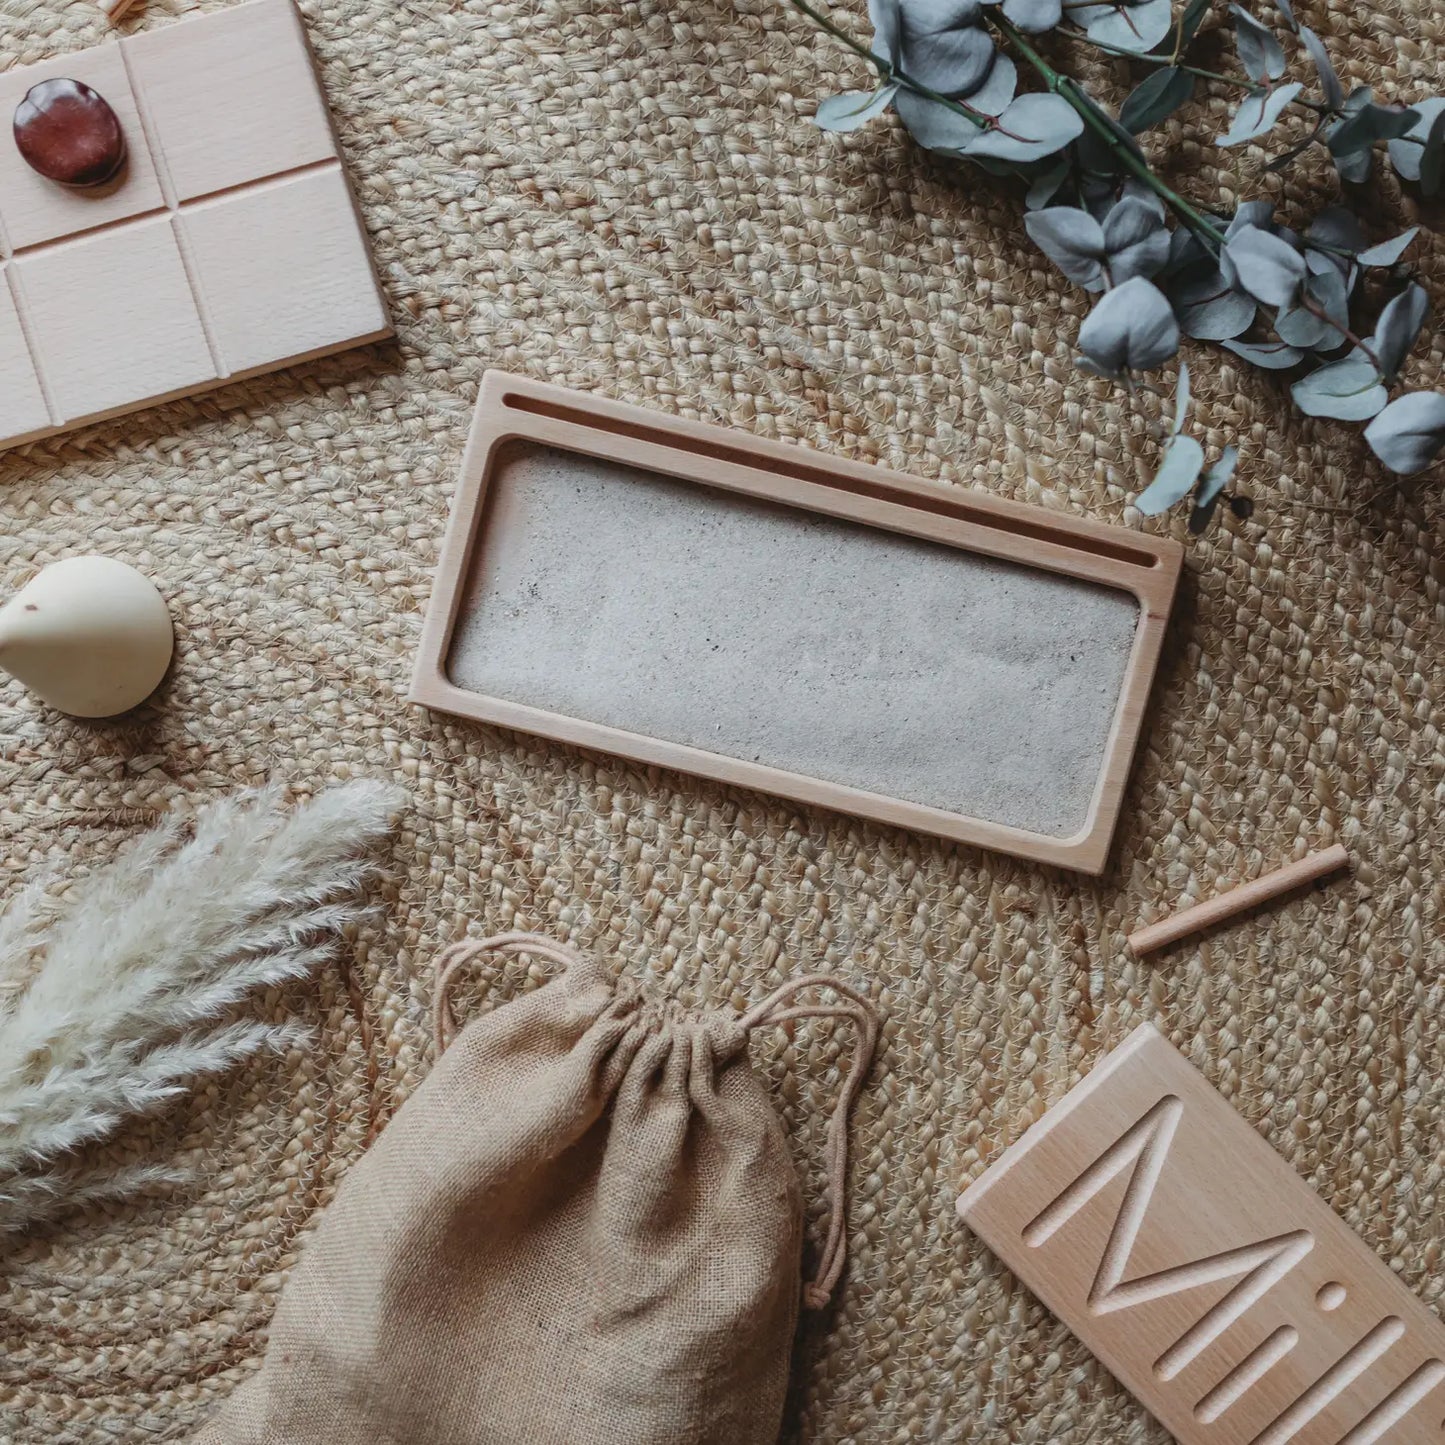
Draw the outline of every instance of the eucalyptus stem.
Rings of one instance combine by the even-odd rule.
[[[1093,103],[1071,78],[1058,72],[1028,42],[1020,30],[1000,14],[990,13],[988,23],[1007,39],[1018,53],[1038,74],[1050,91],[1061,96],[1076,111],[1087,126],[1103,139],[1127,170],[1161,199],[1195,235],[1218,251],[1225,243],[1224,232],[1188,201],[1165,183],[1131,146],[1124,144]]]
[[[881,78],[886,81],[891,79],[891,66],[887,61],[834,23],[804,0],[787,0],[791,5],[810,19],[816,25],[842,44],[869,61],[878,71]]]
[[[1301,308],[1317,319],[1326,322],[1346,341],[1352,344],[1366,357],[1379,373],[1383,371],[1377,354],[1371,345],[1358,336],[1347,323],[1342,323],[1317,304],[1306,294],[1302,293],[1300,299]]]

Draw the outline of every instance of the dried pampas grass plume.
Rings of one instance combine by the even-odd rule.
[[[108,866],[74,886],[57,907],[40,885],[23,890],[0,918],[0,1232],[20,1230],[91,1198],[117,1197],[177,1176],[153,1165],[106,1173],[86,1169],[76,1151],[111,1136],[128,1117],[149,1111],[190,1089],[194,1081],[264,1051],[283,1051],[305,1036],[299,1026],[229,1018],[236,1004],[251,992],[307,976],[332,955],[340,933],[363,915],[362,893],[377,871],[376,853],[403,795],[387,785],[364,781],[339,786],[287,813],[274,790],[231,798],[204,808],[189,826],[177,820],[143,837]]]

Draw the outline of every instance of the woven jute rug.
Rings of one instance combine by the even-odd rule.
[[[0,588],[76,550],[119,554],[155,576],[178,619],[179,662],[159,698],[120,724],[78,725],[0,687],[0,882],[101,860],[164,811],[274,778],[303,796],[340,777],[386,775],[411,789],[384,915],[320,983],[263,1003],[314,1025],[314,1046],[256,1064],[117,1142],[116,1153],[190,1165],[195,1181],[160,1197],[92,1211],[0,1250],[0,1440],[149,1442],[185,1436],[255,1366],[276,1299],[320,1208],[430,1063],[426,1020],[434,955],[470,927],[563,935],[690,1004],[739,1005],[805,968],[838,971],[864,984],[887,1011],[886,1041],[857,1117],[850,1275],[834,1310],[803,1327],[787,1441],[1161,1441],[1163,1433],[954,1219],[954,1194],[1136,1023],[1153,1018],[1409,1284],[1438,1306],[1444,1289],[1443,1043],[1442,509],[1434,481],[1384,491],[1354,430],[1290,418],[1283,388],[1214,353],[1194,353],[1208,443],[1240,442],[1258,517],[1198,540],[1109,872],[1096,882],[423,713],[403,699],[469,414],[482,369],[492,365],[1092,517],[1123,521],[1155,454],[1139,419],[1069,359],[1085,302],[1022,239],[1017,195],[917,150],[890,121],[850,138],[825,137],[808,122],[817,96],[858,82],[841,53],[772,1],[308,0],[303,6],[399,330],[399,341],[240,385],[0,457]],[[1133,923],[1339,836],[1357,858],[1356,876],[1141,966],[1122,947]],[[1309,10],[1351,81],[1372,80],[1384,98],[1433,94],[1445,69],[1445,19],[1428,0]],[[850,1041],[807,1026],[754,1045],[792,1134],[817,1220],[823,1204],[821,1129]],[[1195,110],[1169,135],[1182,182],[1225,201],[1269,187],[1288,206],[1321,202],[1327,176],[1258,181],[1259,157],[1198,143]],[[0,64],[27,62],[105,38],[99,9],[83,0],[3,0]],[[481,977],[473,1007],[538,983],[514,964]],[[1381,236],[1406,207],[1387,179],[1374,206]],[[1437,302],[1445,280],[1433,240],[1421,249]],[[167,23],[182,6],[150,3],[132,27]],[[1443,360],[1438,343],[1409,377],[1433,385]]]

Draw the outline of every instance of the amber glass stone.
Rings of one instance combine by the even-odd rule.
[[[75,187],[100,186],[113,178],[125,163],[126,147],[121,125],[112,107],[93,88],[72,79],[56,78],[39,83],[29,91],[16,109],[13,126],[16,144],[26,162],[38,173],[56,182]]]

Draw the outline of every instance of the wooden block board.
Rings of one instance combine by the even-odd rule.
[[[513,377],[489,372],[484,380],[414,673],[412,700],[446,711],[1087,872],[1103,868],[1183,557],[1175,543],[1052,513]],[[1066,745],[1081,730],[1078,716],[1059,703],[1086,699],[1098,749],[1084,760],[1076,809],[1047,820],[1060,780],[1040,759],[1028,721],[1050,703]],[[968,772],[1011,779],[1025,806],[1008,815],[969,806]],[[1087,615],[1112,642],[1107,681],[1091,672],[1093,634],[1071,651],[1069,639]],[[1031,627],[1074,674],[1071,695],[1033,665]],[[996,703],[1001,724],[984,736],[975,715]]]
[[[10,383],[0,403],[0,448],[388,336],[391,330],[299,16],[291,0],[251,0],[238,6],[0,75],[0,378]],[[7,119],[34,83],[61,75],[92,85],[114,108],[126,137],[129,161],[118,180],[96,190],[73,190],[47,181],[24,164]]]
[[[1439,1445],[1445,1432],[1445,1326],[1329,1208],[1161,1034],[1145,1024],[961,1194],[957,1209],[969,1226],[1184,1445],[1373,1445]]]

